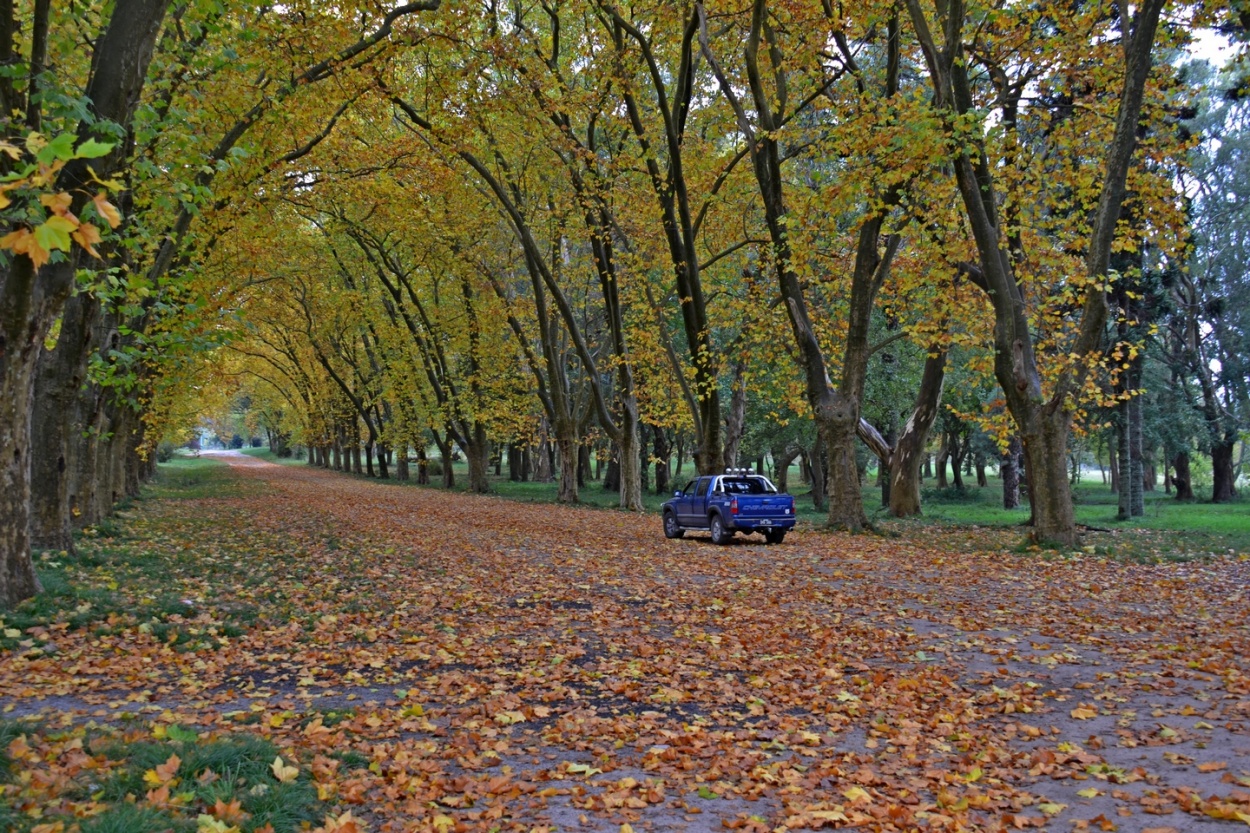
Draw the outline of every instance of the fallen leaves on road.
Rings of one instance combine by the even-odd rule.
[[[11,719],[7,753],[17,777],[3,788],[13,807],[70,826],[93,811],[89,781],[112,768],[99,737],[148,738],[189,748],[223,738],[259,737],[281,752],[268,758],[272,788],[305,786],[325,807],[318,831],[661,830],[784,830],[856,827],[873,830],[1037,829],[1148,830],[1153,818],[1250,820],[1249,565],[1236,558],[1164,565],[1123,564],[1083,555],[1046,559],[1030,554],[955,551],[936,540],[859,537],[800,531],[780,546],[664,539],[654,518],[441,493],[244,460],[237,471],[258,484],[234,497],[145,501],[126,518],[123,537],[93,539],[73,563],[77,580],[125,599],[94,619],[91,607],[28,630],[0,662],[0,700],[14,717],[42,715],[44,724]],[[151,764],[132,801],[175,804],[185,784],[229,775],[188,766],[173,753]],[[203,806],[201,829],[263,829],[225,797]]]

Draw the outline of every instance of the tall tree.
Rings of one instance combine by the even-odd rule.
[[[1084,198],[1092,204],[1083,246],[1083,278],[1072,283],[1079,290],[1079,322],[1064,355],[1075,354],[1080,360],[1068,363],[1050,379],[1044,380],[1032,322],[1035,301],[1023,279],[1037,268],[1029,265],[1015,214],[1021,204],[1002,168],[995,168],[986,132],[980,128],[971,70],[975,57],[965,46],[972,9],[960,0],[940,0],[928,13],[919,0],[908,0],[907,8],[926,61],[938,110],[945,115],[951,150],[950,160],[978,254],[978,278],[994,309],[995,373],[1023,442],[1027,464],[1035,539],[1070,546],[1078,541],[1067,470],[1067,449],[1075,401],[1088,376],[1089,362],[1099,348],[1108,312],[1107,285],[1110,260],[1133,159],[1163,0],[1147,0],[1129,10],[1120,7],[1114,42],[1119,49],[1105,56],[1117,70],[1118,86],[1104,92],[1118,95],[1113,133],[1104,153],[1097,154],[1099,171]],[[1026,63],[1017,67],[996,103],[1009,131],[1016,127],[1021,94],[1037,71]],[[1076,10],[1076,16],[1097,25],[1096,11]],[[1053,11],[1060,22],[1074,19],[1057,8]],[[1094,164],[1082,156],[1081,167]],[[1002,71],[1011,65],[995,63]]]
[[[10,166],[34,166],[38,180],[30,180],[33,199],[9,202],[4,219],[9,230],[0,264],[0,605],[11,606],[39,590],[30,555],[30,430],[35,372],[44,339],[73,289],[75,272],[82,250],[71,250],[71,233],[80,246],[90,249],[93,242],[76,218],[91,201],[97,177],[108,177],[124,163],[120,147],[91,163],[87,158],[95,151],[88,145],[93,135],[124,135],[133,119],[169,0],[118,0],[94,47],[89,75],[81,90],[87,108],[76,122],[56,126],[61,131],[46,145],[19,134],[24,128],[33,134],[52,126],[43,124],[43,110],[51,96],[43,97],[38,88],[49,64],[50,4],[36,3],[34,20],[20,20],[18,8],[9,2],[0,11],[0,62],[10,68],[25,63],[29,71],[25,88],[18,89],[7,71],[0,87],[0,102],[3,106],[6,144],[15,150]],[[17,37],[25,23],[33,33],[28,55],[19,55]],[[9,123],[10,113],[26,112],[26,124]],[[23,157],[19,142],[34,158]]]

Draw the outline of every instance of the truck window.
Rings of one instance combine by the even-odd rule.
[[[684,495],[694,495],[697,481],[693,480],[689,482],[683,487],[682,491]]]
[[[694,494],[704,497],[709,487],[709,484],[712,479],[711,477],[702,477],[699,478],[695,487]]]

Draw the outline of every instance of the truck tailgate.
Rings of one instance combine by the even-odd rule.
[[[765,495],[737,496],[738,509],[736,516],[741,518],[786,517],[791,515],[786,511],[792,506],[793,498],[788,495],[771,496]]]

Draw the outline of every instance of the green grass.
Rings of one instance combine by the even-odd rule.
[[[156,479],[143,490],[143,499],[199,499],[242,496],[251,494],[264,487],[255,481],[248,481],[235,477],[223,461],[212,457],[201,457],[179,454],[167,462],[158,464]]]
[[[306,459],[301,459],[294,456],[286,457],[279,457],[272,452],[265,446],[252,448],[252,447],[241,449],[240,452],[245,455],[281,465],[306,465]]]
[[[283,784],[276,779],[270,767],[280,752],[271,742],[255,736],[202,737],[184,727],[165,727],[165,740],[126,741],[112,730],[93,727],[76,730],[86,745],[109,761],[109,768],[61,784],[61,796],[73,802],[91,801],[105,809],[81,822],[80,833],[191,833],[197,829],[197,817],[217,806],[218,800],[227,805],[237,801],[242,814],[233,822],[245,833],[271,826],[274,833],[291,833],[308,829],[323,818],[328,807],[318,799],[305,766],[296,780]],[[58,821],[57,809],[39,818],[16,812],[0,798],[0,822],[5,830],[28,832],[34,825]],[[175,757],[179,760],[171,781],[166,781],[177,800],[158,807],[146,801],[148,794],[162,779],[155,771]],[[0,738],[6,750],[12,739],[24,734],[37,744],[42,727],[0,720]],[[16,784],[15,766],[5,758],[0,759],[0,782]],[[64,740],[64,734],[49,738]],[[61,819],[68,825],[75,819]]]
[[[35,568],[44,591],[0,616],[0,650],[39,650],[44,640],[29,631],[65,624],[72,630],[89,628],[102,635],[144,625],[154,636],[181,651],[215,647],[221,639],[237,636],[256,619],[257,609],[244,605],[217,606],[217,623],[212,629],[190,628],[182,619],[200,611],[187,604],[183,594],[170,587],[170,577],[180,565],[177,553],[141,541],[133,535],[131,513],[123,509],[116,516],[79,532],[74,552],[45,552],[35,555]],[[159,466],[156,481],[145,487],[141,500],[193,500],[250,494],[264,485],[235,477],[222,461],[209,458],[178,457]],[[209,559],[208,568],[236,574],[233,564],[217,564]],[[210,523],[204,531],[211,536]]]

